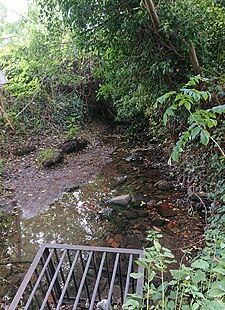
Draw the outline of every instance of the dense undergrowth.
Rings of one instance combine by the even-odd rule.
[[[225,291],[224,275],[225,255],[224,235],[225,185],[225,120],[224,116],[225,80],[224,68],[225,62],[224,46],[225,42],[224,29],[225,12],[222,0],[158,1],[129,1],[109,0],[100,2],[79,0],[39,0],[36,4],[31,2],[27,16],[12,24],[5,22],[5,9],[0,7],[1,21],[0,34],[2,38],[0,54],[0,67],[5,73],[9,83],[1,92],[0,110],[1,142],[7,141],[7,136],[36,133],[66,131],[68,138],[76,134],[80,126],[90,113],[91,107],[98,102],[98,107],[103,108],[104,104],[117,120],[125,122],[129,127],[128,132],[134,136],[140,133],[148,140],[161,141],[169,153],[172,175],[176,177],[187,193],[187,202],[191,210],[204,209],[206,216],[206,247],[190,267],[181,266],[180,270],[173,273],[174,279],[169,283],[164,283],[163,279],[160,287],[154,287],[152,267],[163,271],[166,255],[172,256],[156,240],[151,251],[145,250],[150,257],[145,267],[149,270],[146,299],[143,306],[139,304],[130,304],[130,309],[142,308],[155,309],[225,309],[224,295]],[[152,250],[157,256],[159,261],[150,255]],[[0,159],[0,174],[2,169],[2,160]]]

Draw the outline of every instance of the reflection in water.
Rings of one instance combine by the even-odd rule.
[[[127,151],[121,151],[112,156],[113,159],[111,163],[107,164],[99,175],[87,183],[81,186],[79,190],[72,193],[64,194],[63,198],[59,201],[50,206],[42,213],[32,218],[25,218],[18,213],[14,218],[14,223],[12,229],[12,234],[9,234],[10,238],[5,238],[4,242],[6,246],[7,253],[3,259],[5,265],[0,266],[0,302],[2,296],[6,295],[12,297],[15,293],[23,278],[25,273],[40,245],[44,243],[57,243],[76,244],[105,245],[103,226],[99,218],[100,211],[109,206],[105,203],[110,197],[123,194],[130,194],[139,197],[141,194],[141,199],[151,199],[158,194],[155,189],[154,184],[161,178],[158,170],[146,164],[148,158],[148,154],[144,157],[139,156],[136,160],[127,160]],[[132,239],[129,234],[129,230],[123,222],[122,231],[117,232],[117,237],[124,233],[128,234],[128,238],[140,242],[136,237]],[[15,261],[27,262],[27,264],[16,264]],[[5,286],[1,286],[1,276],[4,281]],[[7,264],[14,261],[9,267]],[[117,225],[119,228],[119,221]]]
[[[88,241],[99,236],[101,228],[98,222],[98,217],[92,212],[94,211],[88,209],[88,200],[82,201],[81,198],[81,192],[77,191],[72,194],[65,194],[61,201],[52,205],[43,213],[33,218],[26,219],[22,219],[22,225],[21,229],[22,233],[22,256],[32,258],[35,253],[36,253],[39,246],[44,243],[55,243],[78,244],[87,244]]]

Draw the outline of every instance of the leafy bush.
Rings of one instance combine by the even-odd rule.
[[[187,142],[196,139],[199,135],[200,140],[203,145],[208,145],[210,139],[214,142],[221,152],[221,156],[225,157],[225,153],[224,152],[218,143],[210,133],[210,129],[217,126],[218,122],[216,119],[216,115],[225,113],[225,105],[221,105],[215,106],[209,109],[204,109],[200,107],[204,107],[211,98],[211,94],[207,91],[199,90],[195,89],[197,85],[201,82],[206,82],[207,80],[199,75],[195,77],[190,79],[188,83],[184,85],[179,92],[173,91],[169,92],[157,99],[155,106],[155,109],[158,105],[158,103],[165,104],[167,101],[171,104],[167,108],[165,112],[163,117],[164,125],[167,125],[169,117],[176,117],[175,113],[182,117],[183,123],[183,127],[187,127],[186,131],[181,133],[179,139],[174,148],[171,156],[170,163],[171,159],[178,161],[179,153],[183,151],[183,148]]]
[[[123,309],[155,309],[176,310],[181,309],[188,310],[205,309],[203,310],[221,309],[225,309],[225,282],[224,278],[225,272],[225,254],[224,231],[220,232],[214,225],[219,222],[223,225],[225,217],[224,215],[222,220],[214,219],[211,224],[212,230],[209,230],[206,237],[206,246],[201,254],[191,262],[191,266],[186,266],[180,263],[180,268],[176,270],[170,270],[172,279],[169,282],[164,280],[165,274],[169,265],[173,262],[174,256],[170,250],[161,246],[159,239],[163,236],[154,231],[149,232],[148,240],[154,244],[150,248],[146,248],[144,252],[145,257],[138,259],[137,263],[146,270],[144,274],[138,273],[130,274],[134,279],[144,277],[143,296],[130,295],[123,306]],[[183,253],[188,254],[190,250]],[[157,283],[160,278],[160,284]]]

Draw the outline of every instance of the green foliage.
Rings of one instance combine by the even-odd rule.
[[[217,217],[211,224],[213,230],[208,230],[206,238],[207,244],[200,256],[194,259],[189,267],[186,266],[181,263],[179,269],[174,270],[170,270],[172,278],[170,281],[164,281],[164,275],[168,267],[173,261],[174,257],[170,250],[162,247],[159,240],[162,236],[153,231],[149,232],[148,240],[152,240],[153,244],[150,248],[146,248],[144,252],[145,257],[138,259],[137,263],[144,268],[144,274],[136,273],[130,275],[135,279],[137,279],[144,276],[143,296],[131,295],[122,307],[125,309],[154,309],[177,310],[183,309],[187,310],[204,309],[225,309],[225,283],[224,279],[225,271],[225,254],[224,233],[217,228],[215,229],[214,225],[219,223],[223,226],[224,220]],[[190,250],[185,250],[183,255],[190,254]],[[158,284],[155,280],[160,277],[160,284]]]
[[[169,92],[157,99],[155,106],[155,109],[159,103],[164,106],[166,102],[171,103],[164,113],[163,119],[165,127],[167,125],[169,117],[175,117],[175,113],[183,116],[183,122],[188,126],[185,132],[181,134],[179,139],[174,148],[169,162],[171,163],[171,159],[178,161],[178,157],[180,152],[182,152],[185,145],[188,141],[191,141],[199,137],[202,145],[208,145],[210,138],[219,146],[217,142],[212,138],[210,133],[210,129],[217,126],[218,123],[216,119],[216,115],[225,113],[225,105],[214,106],[213,108],[209,109],[201,109],[201,106],[205,106],[207,102],[209,102],[211,98],[211,94],[207,91],[198,90],[194,88],[202,82],[206,82],[208,81],[200,76],[195,77],[190,79],[190,80],[179,92],[173,91]],[[223,150],[222,155],[224,156]]]
[[[55,155],[55,151],[51,149],[45,149],[41,151],[39,155],[38,160],[37,159],[38,166],[40,166],[45,162],[49,160],[50,160],[54,159]]]
[[[155,100],[160,94],[177,85],[184,82],[186,78],[192,75],[187,43],[192,42],[196,49],[200,64],[208,77],[219,76],[223,71],[225,58],[223,53],[224,39],[223,31],[224,27],[224,17],[225,13],[222,1],[212,2],[208,0],[169,1],[165,0],[155,3],[161,24],[158,36],[154,29],[144,1],[133,0],[129,1],[110,0],[98,2],[91,0],[86,1],[82,0],[53,0],[49,1],[39,0],[42,8],[41,14],[43,18],[52,16],[58,5],[65,23],[70,25],[76,33],[77,44],[82,52],[90,53],[98,59],[98,66],[95,71],[95,76],[102,79],[99,95],[112,100],[118,112],[118,118],[139,123],[145,116],[146,108],[153,105]],[[50,27],[59,21],[51,18]],[[155,112],[152,113],[151,118],[160,116]]]
[[[80,117],[76,115],[75,116],[68,118],[70,119],[66,121],[67,128],[66,133],[66,138],[69,140],[73,138],[73,137],[79,133],[80,133]]]
[[[0,53],[0,67],[5,73],[9,82],[5,92],[4,105],[10,120],[14,125],[16,130],[23,133],[29,130],[34,130],[38,132],[58,125],[64,129],[67,118],[77,113],[84,113],[81,101],[76,94],[76,89],[85,79],[82,75],[82,65],[77,71],[76,68],[80,61],[77,50],[74,43],[73,32],[67,27],[62,25],[48,30],[47,24],[39,19],[39,8],[33,5],[29,10],[27,18],[23,18],[13,24],[5,24],[3,36],[8,38],[3,40],[2,47]],[[54,13],[60,18],[59,12]],[[74,100],[74,108],[71,107]],[[67,115],[70,109],[71,114]]]

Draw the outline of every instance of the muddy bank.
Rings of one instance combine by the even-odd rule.
[[[89,139],[90,144],[83,152],[76,154],[72,154],[64,156],[64,162],[52,168],[45,168],[38,165],[38,157],[41,150],[51,147],[58,148],[62,140],[56,140],[43,137],[31,142],[36,145],[36,150],[30,154],[22,156],[16,156],[11,153],[7,162],[3,180],[3,187],[9,194],[1,199],[1,203],[7,210],[11,210],[15,205],[23,211],[23,217],[32,217],[43,211],[50,205],[62,197],[63,193],[70,191],[77,188],[82,184],[86,182],[99,173],[104,165],[110,161],[110,156],[114,150],[114,146],[101,143],[103,138],[111,130],[106,126],[95,126],[94,130],[87,129],[82,134]],[[10,147],[12,151],[13,146]]]

